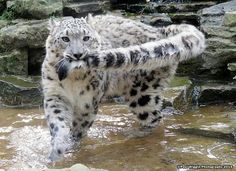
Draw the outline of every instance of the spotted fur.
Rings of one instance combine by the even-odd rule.
[[[108,15],[101,15],[93,18],[89,16],[85,19],[80,19],[68,18],[59,22],[53,21],[50,22],[50,34],[47,39],[46,44],[46,56],[42,66],[42,82],[44,97],[44,107],[46,116],[52,139],[51,141],[52,147],[50,157],[52,160],[56,160],[69,150],[85,136],[88,129],[92,126],[98,110],[98,106],[103,96],[120,95],[124,96],[131,110],[136,116],[142,127],[155,127],[162,118],[160,111],[162,104],[161,92],[175,72],[177,65],[181,61],[199,54],[204,50],[205,44],[204,36],[194,27],[186,24],[169,26],[165,28],[155,28],[142,23],[120,17]]]

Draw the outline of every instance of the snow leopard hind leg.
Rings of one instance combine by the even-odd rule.
[[[160,68],[150,71],[144,70],[134,71],[126,77],[132,80],[132,83],[128,90],[126,90],[126,96],[127,102],[131,111],[133,112],[141,126],[137,129],[133,129],[124,134],[130,137],[141,137],[146,135],[150,133],[154,129],[158,126],[163,117],[161,112],[162,108],[162,103],[163,99],[162,94],[163,90],[168,84],[171,79],[175,73],[177,66],[177,62],[175,65],[173,62],[173,65]]]

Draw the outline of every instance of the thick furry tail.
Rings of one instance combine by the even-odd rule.
[[[184,31],[174,35],[165,39],[153,42],[150,42],[136,46],[132,46],[125,48],[121,48],[105,50],[98,53],[88,54],[83,60],[85,61],[88,68],[107,70],[120,69],[152,69],[169,65],[173,62],[180,62],[185,60],[191,58],[195,57],[199,55],[204,51],[206,46],[205,43],[205,38],[203,34],[197,29],[193,26],[188,25],[191,29],[184,30]]]

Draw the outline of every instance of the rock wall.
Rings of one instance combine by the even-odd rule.
[[[60,17],[67,16],[80,17],[85,16],[89,13],[96,14],[104,13],[103,8],[106,1],[90,0],[13,0],[0,0],[0,88],[1,86],[0,95],[0,106],[26,107],[42,105],[42,100],[39,80],[41,64],[44,58],[45,52],[44,45],[49,32],[47,28],[49,17]]]

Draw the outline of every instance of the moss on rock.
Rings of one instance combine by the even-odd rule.
[[[23,75],[27,75],[28,69],[28,57],[27,50],[23,49],[21,50],[15,50],[11,52],[7,52],[3,53],[0,54],[0,73],[2,74],[6,74]]]
[[[44,19],[49,17],[50,16],[62,16],[63,7],[62,2],[61,0],[53,0],[55,1],[47,0],[15,0],[12,4],[11,8],[17,18],[19,17],[23,18],[32,19]]]

